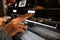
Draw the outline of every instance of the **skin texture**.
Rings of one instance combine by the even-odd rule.
[[[28,29],[27,28],[24,24],[21,24],[24,20],[32,16],[32,14],[25,14],[25,15],[18,17],[14,19],[6,25],[5,24],[4,29],[6,29],[7,33],[11,36],[14,36],[16,33],[21,32],[19,33],[26,32],[24,31]]]

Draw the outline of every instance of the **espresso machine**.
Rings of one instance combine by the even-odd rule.
[[[59,29],[57,27],[60,27],[56,24],[57,22],[54,20],[55,18],[58,18],[59,19],[58,17],[56,17],[56,14],[59,14],[57,10],[57,13],[55,14],[56,11],[49,11],[47,8],[46,10],[44,9],[44,10],[35,10],[36,9],[30,8],[30,7],[29,8],[24,7],[22,8],[22,7],[15,7],[17,5],[15,3],[8,8],[8,11],[5,10],[5,8],[4,8],[4,4],[2,0],[0,0],[0,4],[3,4],[3,5],[0,5],[0,6],[2,6],[0,7],[2,12],[3,11],[4,12],[4,15],[3,16],[5,15],[5,16],[8,16],[8,20],[7,20],[6,24],[9,23],[14,18],[18,17],[18,16],[26,14],[26,13],[33,13],[35,15],[30,18],[25,20],[24,22],[21,23],[25,24],[28,27],[28,30],[26,30],[26,32],[23,33],[18,33],[12,37],[13,38],[13,40],[60,40],[60,32]],[[47,20],[46,22],[45,19],[44,19],[44,22],[41,22],[41,20],[39,21],[37,19],[42,18],[43,19],[43,18],[46,18]],[[51,21],[48,20],[50,18],[52,19],[52,17],[53,17],[53,20]],[[51,24],[54,24],[54,25],[51,25]],[[34,5],[35,6],[35,5]],[[1,7],[2,7],[2,8]],[[3,10],[2,10],[3,9]],[[51,13],[52,13],[52,14]],[[53,16],[54,16],[54,17]],[[57,25],[57,26],[56,26]]]

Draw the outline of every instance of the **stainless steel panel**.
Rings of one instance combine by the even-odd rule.
[[[27,31],[21,34],[16,35],[21,38],[23,40],[45,40],[45,39],[29,31]]]

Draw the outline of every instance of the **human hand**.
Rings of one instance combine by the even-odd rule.
[[[25,14],[25,15],[18,17],[14,19],[5,26],[4,27],[9,35],[12,36],[19,32],[21,32],[21,33],[25,31],[26,29],[27,31],[27,27],[23,24],[21,24],[24,20],[32,16],[32,14]]]

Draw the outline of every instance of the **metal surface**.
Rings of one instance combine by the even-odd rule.
[[[55,38],[59,39],[59,37],[60,33],[55,32],[50,30],[39,27],[35,26],[37,27],[32,28],[39,32],[43,33],[43,37],[44,35],[48,36],[48,35]]]
[[[52,29],[49,29],[48,27],[48,29],[39,25],[34,24],[33,28],[32,26],[30,30],[32,29],[33,30],[41,36],[46,39],[51,40],[57,40],[58,39],[59,40],[60,38],[60,33],[55,30],[56,31],[52,31]]]
[[[45,39],[37,35],[32,32],[28,31],[25,32],[21,34],[20,33],[16,35],[22,40],[45,40]]]
[[[29,20],[25,20],[26,22],[30,22],[29,26],[30,24],[31,26],[31,22],[33,26],[29,27],[31,28],[29,29],[34,31],[32,32],[36,31],[34,32],[45,38],[46,39],[57,40],[58,39],[59,40],[60,38],[60,31],[58,31],[55,27],[44,24],[36,22]]]

